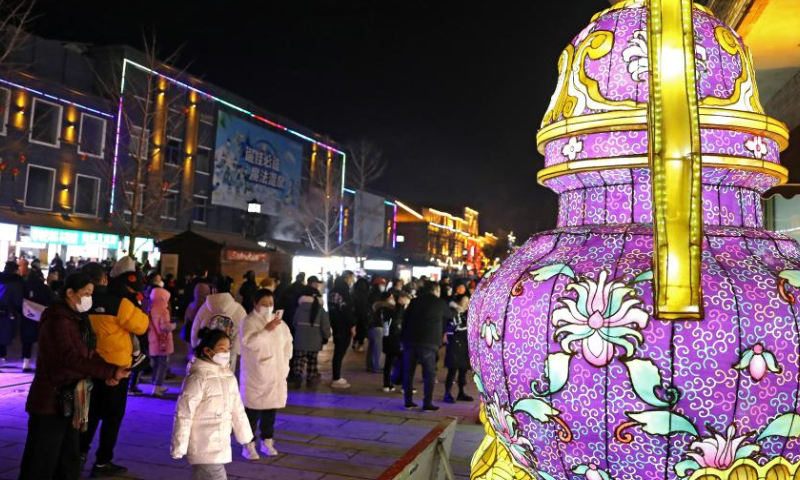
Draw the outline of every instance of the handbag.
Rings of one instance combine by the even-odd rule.
[[[58,404],[57,411],[58,415],[65,417],[74,417],[75,397],[75,392],[77,381],[76,381],[56,388],[56,392]]]
[[[22,312],[25,317],[31,320],[39,322],[44,311],[47,307],[31,300],[23,299],[22,308]]]

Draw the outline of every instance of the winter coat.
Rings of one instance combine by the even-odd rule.
[[[148,333],[149,352],[151,356],[164,356],[174,353],[173,330],[177,327],[171,320],[169,305],[170,294],[165,288],[152,288],[150,295],[150,308],[149,312],[150,320],[150,325]]]
[[[199,331],[205,327],[210,327],[208,325],[232,322],[231,329],[226,329],[231,341],[231,354],[238,356],[240,352],[240,343],[238,337],[241,323],[247,315],[243,307],[237,303],[229,292],[209,295],[195,317],[192,327],[191,343],[194,348],[199,344]]]
[[[261,410],[285,408],[287,400],[287,384],[286,379],[289,373],[289,363],[293,350],[293,339],[288,327],[284,322],[280,322],[279,326],[270,332],[265,329],[270,319],[254,310],[242,322],[240,335],[242,350],[240,380],[240,389],[246,408]]]
[[[460,369],[466,369],[470,368],[467,326],[467,311],[461,311],[459,307],[452,301],[449,306],[454,310],[454,314],[453,318],[447,321],[447,344],[445,356],[445,365],[447,368]]]
[[[90,348],[96,342],[88,319],[85,315],[75,312],[65,303],[59,300],[44,311],[40,320],[39,346],[36,371],[27,399],[26,411],[32,414],[43,415],[56,415],[58,405],[56,388],[72,385],[79,380],[91,377],[106,380],[114,378],[117,367],[106,362]]]
[[[453,313],[445,301],[429,293],[425,293],[411,301],[404,314],[402,336],[403,344],[428,346],[437,348],[441,347],[445,326],[444,321],[453,317]]]
[[[394,305],[385,301],[378,301],[372,306],[373,311],[371,327],[383,327],[382,351],[386,354],[399,355],[401,351],[401,340],[402,314],[405,308],[401,305]]]
[[[331,328],[329,318],[322,305],[322,300],[319,296],[305,295],[298,298],[298,303],[292,323],[294,334],[293,340],[294,350],[308,352],[317,352],[322,350],[323,342],[325,342],[331,337]],[[313,320],[312,313],[315,313]]]
[[[188,305],[184,314],[184,324],[182,336],[185,341],[191,343],[191,335],[193,323],[197,313],[204,303],[211,292],[210,286],[206,283],[202,282],[195,285],[193,291],[193,300]]]
[[[254,307],[254,298],[256,293],[258,289],[258,286],[255,281],[247,279],[241,286],[239,290],[239,294],[241,297],[241,303],[243,307],[248,314],[253,311]]]
[[[197,359],[189,366],[189,374],[185,380],[177,404],[175,413],[171,447],[171,455],[175,458],[187,455],[190,464],[226,464],[232,461],[230,436],[233,431],[238,442],[242,444],[249,443],[254,437],[240,397],[237,381],[231,370],[204,359]]]
[[[350,329],[356,325],[356,318],[354,308],[354,303],[348,286],[342,282],[336,285],[329,294],[328,299],[328,305],[331,325],[335,338],[350,338]]]
[[[21,318],[22,303],[24,296],[24,284],[23,279],[20,275],[13,273],[0,272],[0,312],[6,314],[3,316],[10,316],[14,318]],[[7,346],[8,342],[3,343]]]
[[[42,274],[37,270],[33,270],[24,283],[24,298],[30,301],[48,308],[57,298],[57,295],[53,291],[44,281]],[[38,340],[39,324],[38,320],[25,318],[27,319],[21,323],[20,328],[21,339],[23,343],[34,343]]]
[[[147,315],[128,298],[124,297],[117,293],[109,291],[106,287],[100,286],[94,288],[93,298],[93,306],[88,314],[97,337],[97,352],[109,363],[120,366],[127,366],[131,365],[132,349],[130,334],[141,335],[146,333],[150,323]]]

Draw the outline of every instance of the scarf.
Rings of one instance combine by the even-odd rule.
[[[72,427],[81,432],[86,432],[88,427],[89,415],[90,394],[93,387],[91,380],[85,379],[80,379],[74,387],[74,405],[72,423]]]

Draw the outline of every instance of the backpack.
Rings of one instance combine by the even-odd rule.
[[[223,315],[214,315],[210,320],[207,327],[211,330],[221,330],[225,332],[233,343],[237,336],[237,329],[233,321],[230,317]]]

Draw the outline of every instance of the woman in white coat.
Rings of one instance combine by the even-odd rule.
[[[250,459],[258,459],[252,432],[239,393],[237,381],[228,366],[230,350],[230,339],[223,331],[204,328],[199,333],[199,343],[194,352],[195,358],[190,367],[190,372],[184,383],[175,411],[171,448],[171,458],[179,459],[186,455],[193,468],[193,480],[227,480],[225,464],[232,462],[230,436],[232,430],[238,442],[247,446],[251,454]]]
[[[279,455],[274,445],[274,427],[277,409],[284,408],[287,402],[287,377],[293,350],[293,339],[288,327],[279,316],[273,314],[274,300],[272,291],[265,289],[257,290],[254,299],[255,308],[244,320],[241,326],[241,393],[244,400],[245,409],[253,433],[259,426],[261,441],[260,450],[264,455],[271,456]],[[250,459],[251,453],[246,445],[242,452],[243,457]]]
[[[240,348],[239,332],[241,324],[247,314],[245,310],[233,297],[230,292],[231,284],[228,278],[223,278],[218,282],[216,293],[209,295],[204,303],[199,309],[196,315],[192,326],[191,343],[194,349],[199,343],[198,332],[204,328],[223,330],[229,337],[231,342],[230,361],[230,369],[235,372]]]

